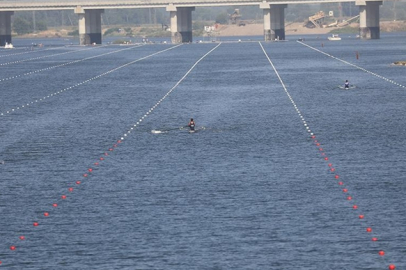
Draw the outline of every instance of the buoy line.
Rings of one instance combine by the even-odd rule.
[[[128,136],[134,128],[138,126],[156,107],[160,105],[165,98],[168,97],[202,60],[221,45],[221,42],[213,48],[194,63],[192,66],[172,88],[153,106],[130,128],[130,130],[125,133],[122,138],[118,140],[111,147],[100,156],[97,159],[92,166],[87,169],[86,172],[82,173],[82,180],[77,180],[67,188],[66,187],[66,192],[61,195],[59,195],[59,199],[55,201],[47,207],[51,209],[44,212],[34,221],[33,221],[30,226],[32,230],[38,227],[42,224],[42,220],[47,219],[52,217],[52,208],[54,211],[58,208],[62,202],[67,200],[68,198],[67,194],[71,194],[75,190],[74,186],[79,187],[83,182],[83,180],[88,179],[91,174],[100,164],[103,161],[108,157],[110,152],[112,152],[123,142],[124,138]],[[12,244],[8,247],[12,251],[18,251],[19,245]],[[25,242],[28,238],[24,235],[21,235],[17,237],[21,243]],[[178,45],[153,54],[154,55],[177,47],[182,45]],[[0,257],[0,268],[3,263]],[[125,65],[141,60],[139,59]],[[153,55],[143,57],[147,58]]]
[[[189,74],[196,66],[202,60],[213,51],[218,48],[221,44],[221,41],[220,43],[204,55],[197,61],[195,63],[185,74],[166,94],[153,106],[130,128],[126,133],[125,132],[121,138],[121,142],[122,141],[130,134],[132,130],[136,127],[160,104],[167,96],[171,94],[171,93]]]
[[[84,61],[103,56],[115,53],[122,51],[131,49],[139,47],[145,45],[139,45],[137,46],[129,47],[115,51],[105,53],[98,55],[85,58],[68,62],[61,64],[45,68],[36,70],[22,74],[0,79],[0,83],[1,82],[17,78],[45,71],[68,65],[73,64]]]
[[[406,88],[406,86],[398,83],[392,80],[373,72],[344,60],[327,53],[320,50],[311,46],[300,41],[297,41],[298,43],[303,45],[309,48],[327,56],[346,64],[356,68],[379,78],[395,85],[404,88]]]
[[[50,57],[55,56],[63,55],[77,52],[82,51],[91,50],[97,48],[101,48],[99,47],[90,47],[92,48],[87,48],[76,51],[71,51],[60,53],[48,55],[42,56],[26,59],[9,62],[4,63],[0,64],[0,66],[4,66],[19,63],[26,62],[34,60],[42,59]]]
[[[301,112],[287,89],[283,81],[273,63],[266,52],[260,41],[259,43],[261,48],[273,69],[281,84],[285,92],[292,104],[299,116],[306,130],[309,134],[312,141],[318,149],[321,154],[322,158],[329,164],[327,164],[329,171],[333,174],[336,181],[339,181],[338,184],[342,189],[342,191],[345,195],[346,200],[352,205],[351,207],[354,211],[359,209],[358,205],[354,203],[354,199],[353,196],[349,195],[349,189],[344,187],[344,183],[340,178],[340,177],[332,163],[330,163],[329,159],[321,145],[321,143],[316,139],[316,135],[313,133]],[[372,233],[372,227],[367,225],[363,224],[364,229],[368,234]],[[377,255],[384,258],[386,263],[387,263],[385,255],[385,251],[380,250]],[[359,220],[364,221],[365,224],[365,215],[362,213],[358,215]],[[388,267],[389,270],[395,270],[395,264],[389,264]],[[371,237],[372,242],[377,242],[379,238],[375,237]]]
[[[41,102],[59,94],[61,94],[67,91],[102,77],[118,70],[125,67],[148,58],[175,48],[182,45],[183,44],[179,44],[179,45],[174,46],[154,53],[149,55],[130,62],[123,65],[115,68],[86,80],[69,87],[63,89],[55,92],[43,97],[30,102],[28,102],[20,106],[13,108],[10,109],[4,112],[0,112],[0,116],[4,116],[12,113],[23,108],[29,107],[30,106],[36,103]]]
[[[64,46],[60,46],[55,48],[51,48],[40,50],[33,50],[22,52],[15,53],[3,55],[0,55],[0,58],[4,57],[20,55],[24,54],[40,52],[51,50],[55,50],[60,48]],[[16,49],[21,49],[19,48],[13,48]],[[29,47],[24,47],[27,48]]]

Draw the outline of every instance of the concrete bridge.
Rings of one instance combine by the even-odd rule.
[[[284,11],[288,4],[306,4],[340,2],[354,2],[354,0],[251,0],[136,0],[33,0],[29,1],[25,0],[2,0],[0,3],[0,46],[4,46],[6,42],[11,43],[11,17],[16,11],[49,10],[73,10],[78,16],[79,35],[80,39],[80,45],[97,44],[102,44],[101,21],[101,15],[105,9],[140,8],[165,8],[169,12],[170,18],[171,39],[172,43],[192,42],[192,12],[196,7],[205,6],[234,6],[253,5],[258,7],[263,10],[264,22],[264,40],[269,41],[277,39],[281,40],[285,40],[285,26]],[[360,11],[360,37],[364,39],[380,39],[379,14],[379,7],[382,3],[382,0],[356,0],[355,2]]]

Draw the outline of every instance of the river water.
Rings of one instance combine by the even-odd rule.
[[[326,36],[308,37],[301,43],[291,36],[288,42],[233,42],[174,45],[166,44],[85,47],[71,46],[68,40],[44,40],[44,47],[34,47],[29,40],[14,40],[15,50],[0,50],[0,160],[5,161],[0,166],[0,267],[7,269],[386,269],[393,263],[399,269],[406,269],[406,136],[406,68],[390,65],[394,61],[405,60],[404,34],[385,35],[379,40],[365,41],[343,36],[342,41],[329,42]],[[199,131],[191,135],[185,127],[192,116]],[[349,91],[339,88],[347,78],[353,86]]]

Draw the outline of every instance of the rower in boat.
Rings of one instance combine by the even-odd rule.
[[[349,89],[350,85],[349,81],[347,79],[344,84],[344,88],[347,89]]]
[[[190,128],[190,132],[194,132],[195,130],[195,123],[192,117],[189,122],[188,127]]]

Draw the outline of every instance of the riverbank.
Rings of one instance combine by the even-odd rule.
[[[352,32],[357,33],[359,28],[359,23],[352,23],[351,25],[344,27],[315,28],[310,28],[304,27],[302,23],[285,23],[285,35],[316,35],[327,34],[331,32]],[[245,26],[229,25],[224,25],[219,27],[218,32],[218,36],[254,36],[263,35],[263,24],[246,24]],[[399,32],[406,31],[406,21],[381,21],[380,26],[382,32]]]
[[[129,27],[119,26],[105,26],[102,30],[103,33],[112,29],[124,29],[128,31],[110,31],[109,36],[114,36],[121,37],[125,36],[136,37],[157,37],[170,36],[169,32],[162,29],[162,25]],[[286,35],[310,35],[327,34],[333,31],[358,32],[359,24],[357,23],[353,23],[347,27],[313,28],[305,28],[302,23],[291,23],[287,22],[285,25],[285,31]],[[243,26],[233,25],[219,25],[217,29],[212,34],[219,37],[232,36],[258,36],[263,35],[263,23],[248,23]],[[32,34],[20,35],[21,38],[31,38],[35,37],[40,38],[71,37],[73,32],[77,31],[77,29],[73,27],[69,27],[65,28],[57,28],[39,32]],[[381,21],[380,26],[382,32],[397,32],[406,31],[406,21]]]

